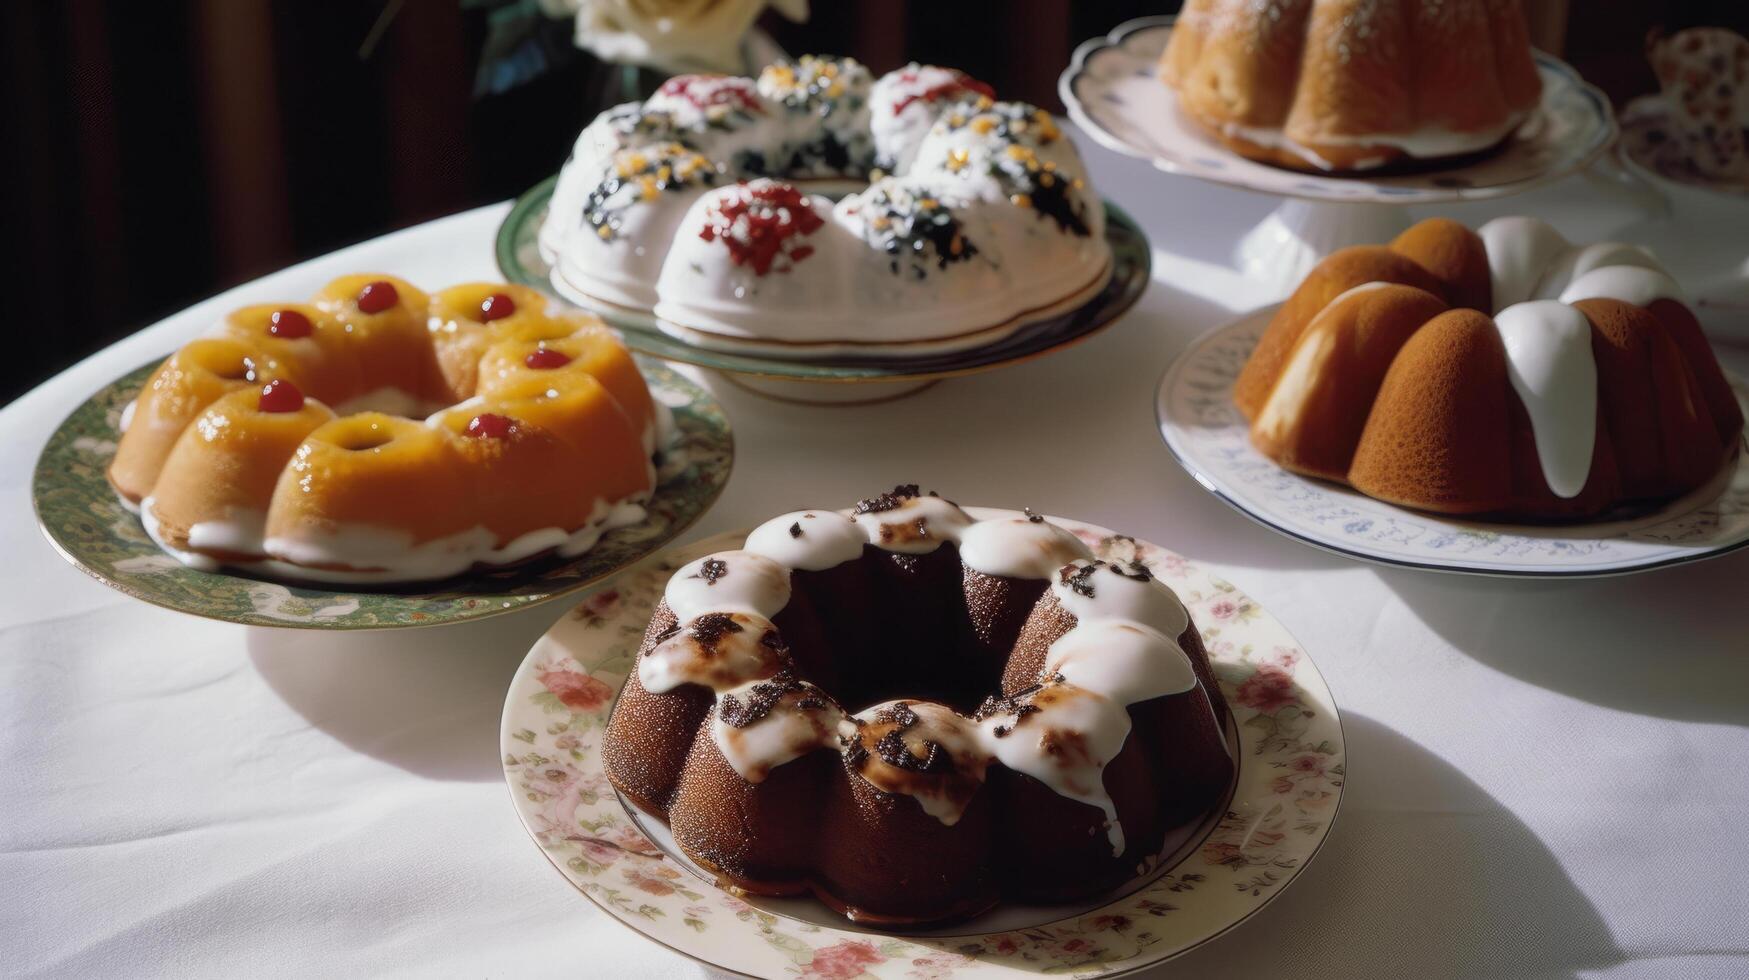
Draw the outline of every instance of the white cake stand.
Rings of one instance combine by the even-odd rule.
[[[1180,111],[1175,94],[1155,76],[1155,67],[1172,31],[1174,16],[1135,19],[1079,46],[1058,84],[1070,117],[1092,138],[1113,150],[1150,161],[1161,170],[1287,199],[1240,241],[1234,256],[1239,270],[1284,297],[1322,256],[1347,245],[1383,242],[1409,226],[1407,206],[1495,198],[1518,193],[1589,166],[1615,140],[1618,130],[1607,98],[1564,63],[1539,52],[1535,56],[1544,91],[1537,111],[1494,152],[1447,168],[1385,175],[1329,176],[1291,171],[1244,159],[1217,142]]]

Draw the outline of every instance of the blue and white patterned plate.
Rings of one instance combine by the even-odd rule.
[[[1714,557],[1749,545],[1749,452],[1742,447],[1709,485],[1651,512],[1609,522],[1547,526],[1495,524],[1421,513],[1376,500],[1351,489],[1285,471],[1251,447],[1247,425],[1230,397],[1235,379],[1278,306],[1272,306],[1247,315],[1194,341],[1166,372],[1157,393],[1156,416],[1168,449],[1197,482],[1241,513],[1263,525],[1312,546],[1364,561],[1431,570],[1500,576],[1589,577],[1623,574]],[[1739,401],[1749,404],[1749,392],[1733,378]]]
[[[1239,157],[1218,143],[1180,112],[1174,93],[1155,76],[1155,66],[1169,39],[1175,17],[1135,19],[1081,45],[1059,81],[1059,92],[1073,121],[1099,143],[1119,152],[1151,161],[1158,169],[1268,194],[1305,199],[1409,205],[1491,198],[1514,194],[1585,167],[1613,142],[1618,130],[1607,98],[1559,59],[1534,52],[1544,91],[1538,110],[1494,153],[1450,168],[1388,175],[1323,176],[1278,168]]]

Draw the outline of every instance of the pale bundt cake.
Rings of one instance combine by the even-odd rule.
[[[1644,250],[1613,242],[1574,247],[1542,221],[1516,217],[1492,220],[1477,233],[1444,218],[1424,220],[1387,246],[1345,248],[1322,261],[1275,315],[1237,380],[1234,396],[1258,449],[1287,469],[1352,485],[1372,497],[1429,511],[1520,519],[1592,518],[1622,504],[1674,497],[1708,482],[1738,445],[1744,421],[1737,399],[1677,286]]]
[[[995,101],[989,87],[955,70],[914,64],[876,79],[853,59],[806,57],[766,68],[758,79],[688,75],[669,80],[648,102],[610,109],[586,129],[560,175],[538,240],[558,292],[581,303],[652,314],[661,328],[700,346],[759,349],[777,356],[817,356],[820,352],[927,353],[990,342],[1029,319],[1089,296],[1110,277],[1110,252],[1103,236],[1104,212],[1072,144],[1047,112],[1026,104]],[[824,179],[854,191],[837,202],[811,192]]]
[[[169,553],[194,567],[243,566],[289,577],[359,583],[428,580],[544,554],[581,555],[608,530],[643,519],[642,504],[652,491],[659,410],[626,349],[592,316],[555,312],[541,294],[522,287],[482,284],[458,286],[430,297],[401,279],[354,275],[331,282],[311,304],[269,304],[240,309],[165,361],[128,409],[109,478],[125,502],[138,506],[147,532]]]
[[[1362,171],[1409,159],[1426,160],[1479,152],[1502,142],[1538,105],[1541,89],[1519,0],[1186,0],[1159,65],[1160,78],[1176,91],[1183,111],[1242,156],[1290,168],[1319,171]]]
[[[1072,533],[1034,515],[977,520],[951,502],[907,486],[861,503],[852,512],[806,511],[775,518],[750,534],[742,550],[713,554],[677,570],[659,604],[603,739],[603,760],[614,787],[637,806],[666,820],[684,853],[728,885],[758,894],[812,893],[856,921],[913,926],[976,914],[1003,898],[1057,903],[1100,894],[1153,867],[1169,830],[1196,821],[1221,802],[1236,767],[1225,736],[1227,712],[1195,626],[1177,597],[1141,564],[1099,562]]]

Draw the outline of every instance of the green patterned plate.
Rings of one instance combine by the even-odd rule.
[[[298,585],[189,568],[162,552],[112,490],[104,474],[115,451],[119,416],[158,364],[145,365],[104,388],[75,410],[52,434],[39,459],[33,479],[33,501],[40,526],[54,547],[75,566],[103,583],[136,598],[185,613],[244,625],[349,630],[445,625],[505,613],[577,593],[599,583],[655,551],[685,531],[710,508],[728,481],[733,461],[733,440],[725,413],[707,392],[657,361],[638,358],[653,394],[673,411],[677,433],[665,479],[658,487],[644,522],[608,533],[594,549],[575,559],[538,561],[509,570],[472,574],[397,591],[336,589]]]
[[[653,329],[647,319],[609,310],[593,311],[622,331],[629,347],[656,357],[741,375],[799,382],[848,383],[889,383],[940,380],[1024,362],[1089,338],[1131,308],[1140,297],[1151,277],[1151,251],[1145,233],[1124,210],[1106,201],[1106,235],[1113,257],[1112,275],[1105,287],[1079,307],[1027,325],[1001,340],[972,350],[904,359],[826,359],[798,361],[700,348]],[[550,265],[541,257],[537,241],[557,177],[542,182],[519,198],[499,229],[496,246],[497,264],[507,280],[557,295],[549,281]]]

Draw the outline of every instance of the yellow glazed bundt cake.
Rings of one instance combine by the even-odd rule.
[[[1344,483],[1378,499],[1429,511],[1534,520],[1595,517],[1623,504],[1672,498],[1705,484],[1738,447],[1744,421],[1737,399],[1677,286],[1645,251],[1619,242],[1574,246],[1536,218],[1512,217],[1492,220],[1477,233],[1446,219],[1424,220],[1388,245],[1344,248],[1321,262],[1275,315],[1238,378],[1233,395],[1259,451],[1291,471]]]
[[[911,485],[861,502],[853,511],[803,511],[774,518],[751,533],[741,549],[707,556],[678,569],[666,587],[605,733],[602,758],[613,786],[636,806],[667,821],[679,848],[726,885],[755,894],[811,893],[856,921],[911,927],[974,915],[1003,898],[1053,903],[1097,896],[1153,868],[1171,830],[1199,821],[1222,801],[1236,767],[1225,735],[1228,713],[1194,624],[1179,599],[1141,563],[1098,561],[1074,534],[1033,514],[976,519],[956,505]]]
[[[173,355],[155,372],[128,411],[109,478],[123,500],[138,507],[146,530],[166,551],[194,567],[245,566],[288,577],[361,583],[429,580],[545,554],[581,555],[611,528],[637,522],[653,485],[659,411],[628,352],[593,316],[556,312],[541,294],[519,286],[466,284],[430,296],[398,278],[367,275],[338,278],[308,303],[241,308]]]
[[[1317,171],[1364,171],[1408,159],[1427,160],[1479,152],[1502,142],[1538,105],[1541,89],[1519,0],[1186,0],[1159,64],[1160,78],[1176,92],[1182,110],[1238,154],[1283,167]]]

